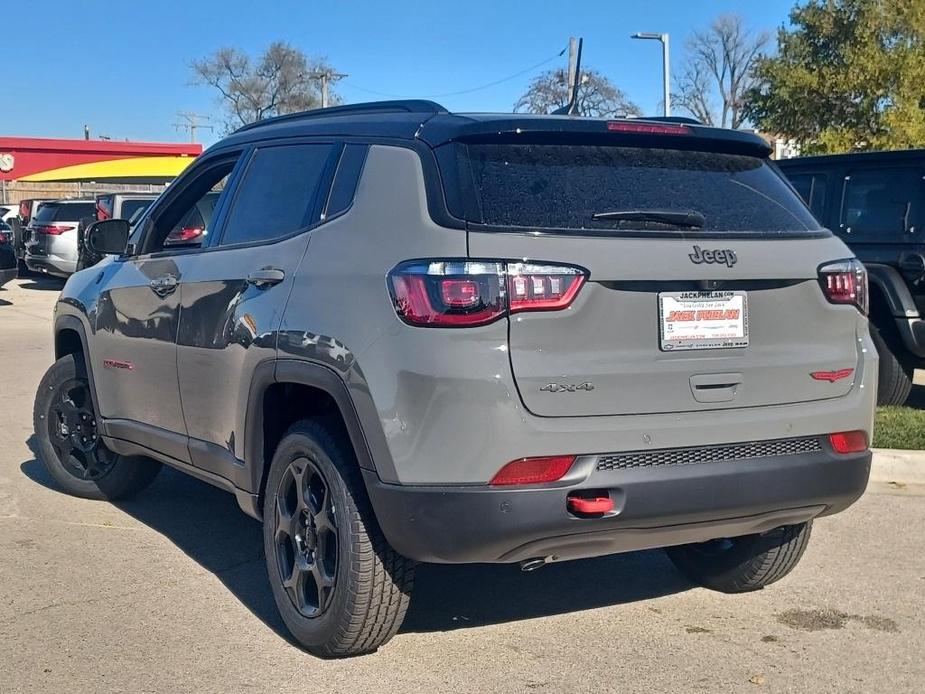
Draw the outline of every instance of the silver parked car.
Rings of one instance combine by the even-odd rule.
[[[78,255],[77,229],[81,219],[95,217],[95,202],[91,200],[59,200],[43,204],[23,231],[24,255],[26,266],[32,271],[67,277],[76,271]]]

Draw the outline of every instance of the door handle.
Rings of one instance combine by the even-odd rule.
[[[283,281],[285,277],[285,271],[271,267],[262,269],[249,273],[246,278],[247,282],[259,288],[266,288],[277,284]]]
[[[178,285],[178,278],[172,274],[167,274],[158,277],[150,281],[149,286],[157,295],[163,298],[174,292]]]

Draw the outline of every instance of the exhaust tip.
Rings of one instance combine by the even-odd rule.
[[[535,558],[533,559],[524,560],[520,562],[520,568],[522,572],[531,572],[543,567],[548,562],[548,558]]]

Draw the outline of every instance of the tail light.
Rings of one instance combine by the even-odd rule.
[[[389,275],[389,284],[394,306],[399,317],[409,325],[439,327],[471,327],[488,324],[507,314],[525,311],[551,311],[564,309],[571,305],[587,278],[586,270],[572,266],[488,260],[461,261],[409,261],[398,266]]]
[[[868,447],[867,434],[863,431],[849,431],[847,432],[834,433],[829,435],[830,444],[837,453],[842,454],[857,453],[866,451]]]
[[[29,202],[25,201],[21,201],[19,209],[19,216],[24,220],[28,219],[30,216]]]
[[[74,227],[70,226],[54,225],[35,226],[35,232],[39,234],[54,235],[56,236],[72,230]]]
[[[13,235],[12,231],[0,230],[0,243],[11,243],[12,241]]]
[[[182,228],[171,231],[165,239],[164,245],[172,245],[190,243],[205,235],[203,227],[182,227]]]
[[[492,479],[489,484],[493,486],[526,485],[552,482],[560,479],[568,473],[575,460],[575,456],[551,456],[519,459],[506,464]]]
[[[867,315],[869,306],[868,278],[866,270],[861,262],[855,258],[852,258],[827,264],[819,268],[819,279],[824,293],[829,302],[837,304],[848,304],[856,306],[863,314]]]
[[[623,121],[609,121],[606,126],[608,131],[617,132],[640,134],[673,135],[689,135],[693,132],[691,128],[682,124],[658,123]]]
[[[98,199],[96,203],[96,217],[97,221],[103,221],[111,218],[111,209],[106,203],[103,199]]]

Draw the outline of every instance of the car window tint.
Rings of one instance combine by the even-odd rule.
[[[152,200],[140,199],[127,199],[122,202],[120,214],[120,218],[129,220],[133,218],[139,210],[143,210],[151,204]]]
[[[790,175],[788,178],[805,203],[820,221],[824,222],[826,198],[827,176],[823,174],[804,173]]]
[[[34,216],[34,221],[40,223],[47,222],[66,221],[77,222],[86,217],[91,217],[95,216],[95,203],[91,202],[84,203],[45,203],[39,209],[38,213]]]
[[[840,227],[847,233],[879,236],[890,235],[895,236],[907,233],[914,223],[915,215],[919,214],[920,198],[922,191],[922,179],[918,170],[910,169],[875,169],[851,172],[845,179]]]
[[[338,163],[334,180],[324,215],[328,218],[338,215],[347,209],[352,203],[366,157],[368,146],[361,144],[350,144],[345,147]]]
[[[704,215],[703,231],[787,232],[820,228],[817,222],[774,168],[761,158],[725,153],[634,147],[544,144],[474,144],[463,147],[459,156],[466,157],[476,204],[463,214],[470,220],[490,225],[578,230],[593,229],[626,229],[659,230],[659,224],[639,221],[594,219],[595,213],[634,210],[666,210],[693,211]],[[472,212],[477,212],[480,219],[471,219]]]
[[[301,144],[262,148],[257,150],[249,164],[234,199],[220,245],[229,245],[265,241],[282,237],[312,224],[311,216],[319,185],[326,166],[331,146],[326,144]]]

